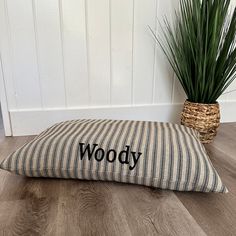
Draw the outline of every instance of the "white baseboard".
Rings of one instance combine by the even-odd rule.
[[[183,104],[159,104],[157,105],[124,106],[101,107],[79,108],[62,109],[26,110],[14,110],[10,111],[11,120],[13,136],[33,135],[38,134],[45,129],[57,122],[74,119],[82,119],[86,118],[95,119],[115,119],[138,120],[144,120],[179,123],[180,114],[182,109]],[[236,121],[236,102],[221,102],[221,112],[222,122],[232,122]]]

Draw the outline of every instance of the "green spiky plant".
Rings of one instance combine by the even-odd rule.
[[[236,77],[236,42],[235,38],[236,34],[236,8],[230,13],[230,0],[180,0],[180,4],[179,11],[176,11],[174,25],[173,27],[167,19],[164,20],[165,26],[161,26],[163,37],[160,37],[151,30],[156,40],[160,45],[183,88],[190,102],[203,103],[209,104],[216,103],[217,99],[221,96]]]

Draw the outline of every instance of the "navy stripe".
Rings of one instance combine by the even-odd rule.
[[[147,133],[147,135],[145,147],[144,156],[141,158],[144,158],[143,173],[143,184],[145,184],[145,180],[147,176],[147,164],[149,160],[149,156],[150,144],[151,126],[152,123],[150,122],[148,122]]]
[[[156,174],[157,168],[156,164],[157,160],[157,155],[158,139],[157,141],[158,134],[157,136],[158,128],[158,124],[156,121],[154,124],[155,129],[154,127],[154,146],[152,156],[151,163],[154,163],[150,166],[152,166],[150,175],[152,179],[151,186],[154,186],[155,187]]]
[[[144,132],[146,126],[146,122],[144,120],[142,123],[142,127],[140,136],[137,149],[137,152],[141,152]],[[135,175],[135,182],[138,183],[139,183],[139,176],[140,168],[140,164],[138,163],[136,167],[134,177]]]
[[[173,179],[173,171],[174,163],[173,165],[174,159],[173,154],[174,156],[173,148],[174,144],[173,137],[171,131],[170,124],[167,123],[166,126],[168,127],[169,131],[169,137],[170,149],[170,153],[169,157],[170,161],[168,171],[167,177],[168,176],[170,177],[167,180],[167,185],[170,190],[171,186]]]
[[[164,124],[162,123],[160,123],[161,128],[163,136],[162,134],[162,138],[161,152],[160,163],[160,167],[161,167],[159,171],[159,183],[160,183],[159,187],[163,187],[164,183],[163,182],[164,170],[165,164],[166,152],[165,148],[166,142],[165,140],[166,136],[166,132],[164,128]]]

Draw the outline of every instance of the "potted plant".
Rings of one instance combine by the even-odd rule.
[[[220,123],[220,113],[219,106],[217,99],[221,96],[236,77],[236,42],[235,38],[236,34],[236,9],[230,13],[230,0],[180,0],[179,11],[176,11],[174,25],[172,26],[166,18],[164,21],[165,25],[161,27],[162,37],[158,36],[151,30],[152,33],[164,52],[187,96],[181,117],[181,123],[187,126],[198,130],[200,134],[200,138],[203,143],[210,143],[216,134]]]

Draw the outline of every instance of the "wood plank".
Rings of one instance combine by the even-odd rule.
[[[110,0],[99,0],[101,1],[93,0],[87,0],[86,3],[87,18],[88,50],[89,74],[90,96],[90,104],[99,106],[100,105],[106,105],[110,104]]]
[[[160,46],[156,44],[156,53],[155,58],[156,56],[155,67],[155,83],[154,102],[157,103],[172,103],[173,89],[174,77],[174,73],[167,59]],[[173,20],[175,8],[176,8],[179,0],[169,0],[161,1],[163,0],[158,0],[157,14],[156,27],[156,32],[159,38],[161,38],[164,43],[165,41],[161,27],[161,26],[165,27],[164,22],[165,17],[167,18],[171,25],[172,23],[173,25]]]
[[[17,103],[15,95],[13,72],[13,68],[11,54],[12,54],[11,39],[10,29],[9,24],[9,20],[7,6],[7,2],[7,0],[0,1],[0,45],[1,55],[2,69],[5,82],[7,99],[8,101],[8,105],[10,109],[16,109],[17,105]]]
[[[122,208],[117,200],[116,194],[111,187],[112,183],[107,183],[87,181],[62,181],[60,186],[61,190],[60,194],[58,210],[56,230],[56,235],[110,235],[131,235],[130,230],[124,217]]]
[[[86,23],[85,0],[62,0],[61,2],[63,39],[65,74],[65,83],[66,89],[67,103],[68,107],[84,106],[89,104],[89,90],[88,77],[87,54],[86,31]]]
[[[25,108],[25,109],[32,108],[41,108],[41,96],[39,82],[37,61],[35,39],[34,23],[32,11],[32,5],[31,0],[27,0],[23,2],[11,0],[7,0],[7,6],[9,18],[9,25],[10,35],[11,59],[14,84],[14,91],[16,99],[16,105],[18,109]]]
[[[112,105],[126,105],[132,103],[132,47],[133,33],[132,35],[133,27],[133,0],[111,0],[111,101]]]
[[[172,103],[184,103],[184,102],[187,98],[187,97],[177,77],[174,72],[173,88],[172,97]],[[170,12],[170,16],[169,18],[173,24],[175,14],[174,11],[179,9],[179,0],[175,0],[173,1],[172,2],[172,7]]]
[[[32,179],[20,178],[20,180],[18,176],[18,180],[15,184],[15,193],[12,192],[9,199],[5,200],[1,200],[0,204],[0,208],[5,214],[0,214],[0,224],[2,232],[6,232],[8,236],[9,235],[52,235],[53,231],[53,227],[55,223],[58,205],[58,193],[55,188],[58,184],[53,183],[53,180],[47,181],[48,180]],[[10,210],[10,215],[5,213]],[[7,215],[7,218],[3,217]]]
[[[38,57],[39,69],[39,73],[41,84],[43,108],[51,108],[66,107],[66,100],[64,78],[64,72],[63,55],[61,37],[60,15],[59,0],[39,0],[41,1],[34,0],[33,8],[35,16],[36,37],[37,45]]]
[[[153,91],[154,61],[155,43],[148,28],[148,26],[154,29],[156,21],[156,0],[145,0],[147,1],[139,0],[134,0],[134,20],[133,51],[133,104],[152,104],[153,96]]]
[[[168,191],[156,190],[150,188],[139,186],[131,185],[118,184],[114,185],[112,190],[116,193],[121,204],[124,210],[126,219],[130,228],[132,235],[187,235],[205,235],[205,234],[195,221],[193,218],[173,193],[172,191]]]

